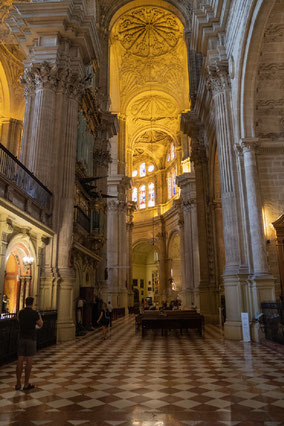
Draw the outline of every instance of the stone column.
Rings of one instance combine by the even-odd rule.
[[[33,76],[29,69],[26,69],[24,75],[21,79],[21,83],[24,84],[25,107],[25,111],[23,127],[23,133],[21,146],[20,159],[21,162],[28,167],[29,160],[30,154],[30,143],[32,128],[33,117],[34,101],[34,94],[35,84]]]
[[[0,314],[2,311],[2,302],[4,286],[5,275],[6,263],[6,254],[8,243],[8,235],[12,233],[13,231],[13,226],[11,221],[7,219],[4,215],[1,215],[0,218]]]
[[[35,87],[35,92],[33,108],[33,113],[31,129],[30,152],[29,151],[28,167],[38,178],[42,182],[49,188],[51,187],[51,181],[52,175],[50,172],[50,167],[53,155],[53,145],[55,118],[55,109],[56,93],[57,77],[56,70],[47,63],[43,63],[38,66],[31,67],[28,72],[33,75]]]
[[[215,110],[216,136],[217,140],[218,158],[220,171],[221,191],[225,248],[226,263],[224,273],[225,296],[226,302],[226,310],[225,337],[233,339],[241,339],[242,335],[241,328],[241,312],[248,310],[247,275],[248,271],[245,262],[246,251],[244,246],[243,229],[241,222],[240,207],[238,196],[238,185],[236,171],[236,165],[233,147],[233,132],[231,112],[231,102],[230,83],[227,66],[227,62],[217,62],[208,68],[209,75],[208,82],[212,92]]]
[[[184,284],[182,292],[182,297],[183,307],[187,308],[191,307],[192,303],[199,305],[199,282],[200,278],[199,269],[199,249],[197,231],[196,199],[195,178],[193,174],[188,173],[184,173],[177,177],[177,184],[181,189],[181,194],[184,223],[184,234],[183,238],[184,242]]]
[[[132,202],[128,202],[128,214],[127,229],[128,245],[127,249],[128,257],[128,263],[129,267],[127,277],[128,275],[128,306],[134,306],[134,295],[132,289],[133,276],[132,273],[132,256],[133,252],[132,247],[132,236],[134,224],[133,223],[133,213],[136,209],[136,203]]]
[[[168,284],[167,265],[166,240],[166,233],[164,229],[164,225],[162,222],[162,225],[161,232],[158,233],[156,237],[158,249],[159,271],[159,304],[161,305],[163,301],[166,301],[168,296],[168,288],[169,282]]]
[[[107,287],[108,298],[111,300],[114,307],[118,307],[119,282],[118,271],[118,231],[118,213],[119,205],[118,201],[114,200],[108,200],[107,207],[108,207],[107,218],[107,268],[108,272]]]
[[[75,327],[73,320],[73,291],[75,284],[75,270],[69,266],[69,256],[72,245],[73,217],[74,201],[75,168],[76,160],[77,126],[79,101],[83,88],[80,79],[74,77],[71,82],[67,81],[66,92],[68,103],[65,127],[63,127],[62,144],[62,155],[60,167],[62,179],[60,183],[60,188],[58,194],[61,201],[58,205],[59,221],[60,226],[58,236],[58,270],[60,279],[59,283],[58,300],[58,318],[57,322],[58,326],[58,341],[69,340],[74,337]]]
[[[261,199],[258,172],[257,171],[256,150],[258,146],[258,139],[242,139],[241,146],[243,152],[247,202],[248,210],[251,247],[253,271],[250,271],[252,275],[250,278],[251,282],[252,304],[252,320],[261,310],[260,301],[275,300],[274,277],[270,274],[267,259],[261,207]]]

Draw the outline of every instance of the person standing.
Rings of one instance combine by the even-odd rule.
[[[102,326],[103,334],[103,339],[105,340],[107,337],[107,328],[109,324],[109,316],[108,312],[107,305],[108,304],[104,303],[102,305],[102,310],[100,311],[100,315],[98,320],[97,323]]]
[[[35,386],[29,383],[31,373],[33,356],[36,354],[36,327],[41,328],[43,324],[42,319],[40,315],[37,311],[33,310],[33,305],[34,299],[31,297],[27,297],[25,303],[26,301],[26,307],[20,311],[18,315],[19,327],[18,359],[17,363],[16,372],[17,382],[15,386],[15,390],[21,390],[21,380],[24,363],[25,363],[25,374],[24,385],[23,390],[29,390],[34,388]]]
[[[107,307],[109,315],[110,327],[112,327],[112,315],[113,307],[110,300],[109,302],[108,300],[108,304]]]

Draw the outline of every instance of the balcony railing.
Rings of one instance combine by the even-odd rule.
[[[0,143],[0,174],[9,181],[13,183],[26,194],[30,197],[42,208],[50,212],[52,199],[52,194],[30,171],[13,155]]]
[[[78,224],[85,230],[89,233],[90,233],[90,219],[83,211],[78,205],[74,206],[74,222]]]

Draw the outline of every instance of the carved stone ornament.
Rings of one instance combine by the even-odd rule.
[[[119,202],[116,200],[108,200],[107,203],[107,207],[109,211],[114,212],[118,212],[119,206]]]
[[[85,88],[86,80],[81,78],[77,75],[72,73],[69,68],[63,68],[52,66],[46,62],[38,65],[34,65],[25,69],[24,74],[21,78],[21,83],[25,85],[25,96],[29,96],[35,91],[44,89],[57,90],[62,90],[71,97],[78,98],[83,94]]]
[[[171,13],[161,8],[147,7],[140,7],[142,8],[137,8],[124,15],[119,22],[117,36],[120,42],[125,49],[135,55],[141,57],[156,56],[160,56],[172,50],[177,44],[182,35],[181,27],[176,17]]]
[[[213,96],[214,96],[230,88],[230,81],[227,62],[219,62],[215,61],[217,62],[213,65],[208,66],[208,75],[207,84],[209,89],[212,90]]]
[[[101,148],[95,148],[94,151],[93,155],[94,161],[97,164],[101,166],[108,166],[108,164],[112,162],[112,160],[110,152],[106,149]]]
[[[259,147],[259,143],[258,139],[242,139],[241,143],[240,147],[241,146],[243,153],[249,152],[256,153]]]

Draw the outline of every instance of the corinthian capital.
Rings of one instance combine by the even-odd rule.
[[[46,88],[52,90],[56,89],[58,80],[58,75],[57,68],[55,67],[50,66],[46,61],[38,66],[32,67],[31,71],[33,74],[33,76],[35,84],[35,89],[38,90]]]
[[[256,153],[258,149],[259,145],[259,141],[258,138],[244,138],[243,140],[242,138],[240,145],[242,149],[243,153],[249,152],[253,152]]]
[[[208,68],[208,75],[207,84],[210,90],[212,90],[213,96],[214,96],[224,91],[229,88],[230,88],[230,81],[227,61],[216,61],[213,65],[209,65]]]

